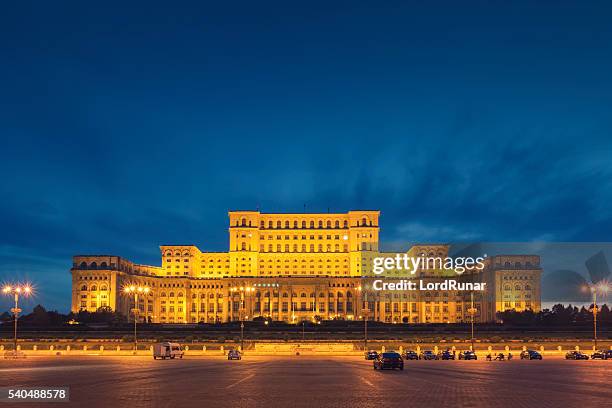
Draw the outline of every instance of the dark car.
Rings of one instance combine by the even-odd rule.
[[[600,359],[605,360],[606,358],[606,352],[602,350],[598,350],[592,353],[594,354],[591,355],[591,359]]]
[[[589,359],[588,355],[578,351],[571,351],[567,353],[566,352],[565,359],[572,360],[587,360]]]
[[[520,354],[520,359],[537,360],[542,360],[542,355],[538,352],[534,350],[525,350],[527,351],[522,351]]]
[[[418,354],[415,351],[409,350],[404,353],[403,358],[407,360],[418,360],[419,358]]]
[[[375,360],[378,356],[378,352],[371,350],[366,352],[365,353],[365,360]]]
[[[423,351],[419,356],[419,360],[433,360],[437,359],[436,355],[430,350],[425,350],[427,351]]]
[[[228,360],[241,360],[241,355],[240,351],[233,349],[228,352]]]
[[[459,355],[459,360],[477,360],[477,356],[474,351],[468,350],[464,351],[462,351]]]
[[[400,354],[395,352],[385,352],[378,355],[376,359],[374,360],[373,364],[374,370],[378,369],[382,370],[386,368],[394,369],[398,368],[403,371],[404,365],[403,360]]]
[[[605,355],[604,359],[612,359],[612,349],[610,349],[605,351]]]
[[[437,355],[437,359],[442,360],[453,360],[455,359],[455,355],[450,351],[448,350],[446,350],[441,352]]]

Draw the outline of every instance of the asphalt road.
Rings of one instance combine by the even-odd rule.
[[[34,357],[23,360],[0,360],[0,386],[70,386],[70,403],[0,403],[0,407],[13,406],[24,408],[29,406],[138,407],[303,407],[513,407],[557,408],[562,407],[612,407],[612,361],[566,361],[559,358],[540,361],[524,361],[516,360],[501,362],[473,361],[406,361],[404,371],[373,371],[371,362],[355,357],[247,357],[240,361],[228,361],[222,357],[193,357],[180,360],[155,360],[143,357]]]

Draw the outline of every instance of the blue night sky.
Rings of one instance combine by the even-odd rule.
[[[219,6],[210,2],[119,5],[55,2],[6,2],[0,15],[0,157],[1,181],[0,280],[28,279],[38,287],[36,302],[63,311],[69,310],[71,256],[75,254],[117,254],[141,263],[159,264],[159,244],[195,243],[203,250],[227,250],[228,209],[275,211],[340,211],[366,208],[381,209],[381,238],[389,247],[415,241],[612,241],[612,8],[608,2],[445,2],[245,2]],[[2,299],[0,310],[8,308],[8,299]]]

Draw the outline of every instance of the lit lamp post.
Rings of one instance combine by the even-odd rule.
[[[470,308],[468,311],[469,315],[470,313],[471,323],[471,350],[475,352],[474,345],[474,317],[476,313],[476,309],[474,306],[474,294],[472,291],[471,294],[470,300],[471,304]]]
[[[243,353],[244,347],[244,309],[245,292],[248,293],[255,291],[255,287],[245,286],[247,287],[240,286],[242,287],[232,287],[229,291],[234,292],[240,291],[240,327],[241,331],[240,342],[240,349]]]
[[[367,330],[368,326],[368,322],[369,304],[367,298],[367,291],[363,291],[363,298],[364,306],[363,310],[364,328],[364,351],[367,352],[368,350],[367,341],[368,343],[368,334]],[[362,287],[360,286],[356,289],[360,292],[362,292]]]
[[[597,301],[597,291],[599,291],[605,295],[610,290],[610,286],[605,281],[597,285],[587,285],[583,290],[590,290],[592,294],[593,306],[593,338],[594,350],[597,350],[597,316],[598,312]]]
[[[18,285],[12,286],[8,285],[3,288],[3,293],[7,295],[14,295],[14,300],[15,304],[11,311],[14,316],[14,353],[17,354],[17,323],[19,314],[22,310],[18,307],[19,297],[21,295],[26,297],[31,294],[32,290],[30,286],[26,284],[22,285]]]
[[[145,294],[143,295],[149,294],[150,288],[146,286],[141,286],[131,285],[124,288],[124,293],[128,295],[134,295],[134,306],[133,310],[134,318],[134,354],[138,353],[137,352],[137,317],[139,313],[138,300],[138,294]]]

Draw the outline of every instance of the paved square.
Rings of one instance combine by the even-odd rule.
[[[184,406],[265,407],[491,407],[497,408],[534,407],[540,408],[577,407],[610,407],[612,399],[612,361],[568,361],[558,358],[549,358],[542,361],[523,361],[517,360],[502,362],[470,361],[405,361],[405,371],[373,371],[371,362],[358,357],[257,357],[246,355],[242,361],[228,361],[222,357],[187,357],[182,360],[158,360],[142,357],[34,357],[23,360],[0,360],[0,386],[69,386],[71,403],[62,405],[97,407],[180,407]],[[12,405],[21,407],[46,405],[0,403],[0,407]]]

